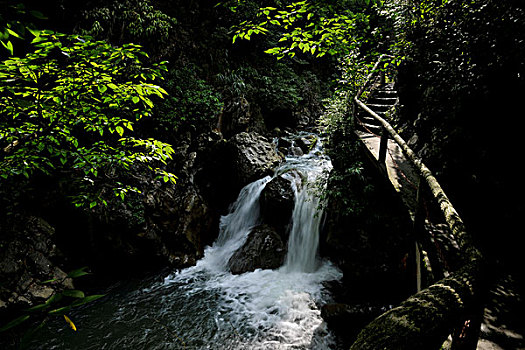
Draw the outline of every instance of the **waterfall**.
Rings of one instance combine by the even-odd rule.
[[[220,218],[219,236],[213,246],[207,250],[205,256],[212,261],[207,264],[215,269],[226,270],[227,263],[229,259],[236,250],[241,247],[250,231],[250,229],[257,225],[261,222],[260,213],[259,197],[266,184],[272,179],[268,176],[249,184],[242,189],[236,201],[231,205],[229,214]]]
[[[67,331],[59,319],[56,324],[50,324],[39,335],[49,349],[76,348],[111,348],[170,349],[183,348],[199,350],[211,349],[256,350],[314,349],[319,350],[334,349],[334,339],[326,329],[318,306],[329,301],[330,297],[323,287],[323,282],[341,279],[341,272],[329,262],[318,259],[317,254],[321,214],[318,210],[319,199],[313,190],[314,185],[331,165],[329,159],[322,153],[320,142],[311,152],[302,156],[290,156],[277,170],[275,176],[283,176],[291,181],[296,197],[291,223],[287,257],[283,266],[275,270],[257,270],[239,275],[230,274],[227,264],[234,252],[245,243],[251,229],[261,223],[259,200],[261,193],[272,177],[265,177],[244,187],[227,215],[221,217],[219,237],[212,246],[206,248],[204,256],[196,265],[165,276],[154,276],[131,288],[124,288],[69,316],[83,327],[77,335]],[[34,347],[40,349],[41,343],[37,342]]]
[[[292,271],[313,272],[318,268],[317,259],[317,253],[319,242],[319,229],[321,214],[318,210],[319,198],[313,194],[306,188],[296,194],[296,201],[292,216],[292,228],[290,234],[288,245],[288,252],[284,267],[285,271]]]
[[[317,259],[320,226],[322,215],[318,193],[319,180],[326,175],[332,166],[330,161],[322,152],[322,143],[318,141],[314,149],[308,154],[298,158],[292,157],[282,166],[281,171],[287,171],[286,176],[291,181],[295,194],[295,205],[292,215],[287,257],[283,269],[288,272],[314,272],[319,266]],[[293,172],[289,171],[293,168]]]
[[[319,242],[319,229],[322,213],[319,209],[319,197],[315,187],[320,178],[327,175],[326,170],[331,169],[331,162],[322,152],[322,145],[320,140],[310,153],[299,157],[295,156],[287,157],[285,162],[277,169],[274,176],[282,175],[290,181],[295,194],[295,203],[291,219],[291,225],[288,243],[288,251],[285,263],[282,270],[286,272],[314,272],[319,266],[317,257]],[[242,246],[252,228],[261,223],[259,200],[262,190],[272,178],[268,176],[249,184],[242,189],[237,199],[230,208],[230,213],[220,219],[220,234],[214,245],[206,255],[213,260],[212,265],[216,268],[226,269],[228,260],[236,250]]]

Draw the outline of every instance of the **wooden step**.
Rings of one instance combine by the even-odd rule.
[[[374,92],[374,96],[381,97],[387,97],[385,98],[392,97],[397,97],[397,91],[395,90],[375,90]]]
[[[380,124],[375,118],[371,116],[367,113],[362,115],[359,115],[358,119],[364,122],[371,124],[375,124],[380,125]]]
[[[372,104],[378,104],[393,105],[397,103],[397,97],[378,97],[374,96],[369,98],[368,102]]]
[[[367,103],[367,106],[371,109],[377,113],[377,111],[387,111],[391,109],[392,107],[392,105],[386,104],[375,104]]]
[[[381,126],[364,122],[360,123],[358,121],[357,125],[357,129],[368,133],[373,133],[377,135],[381,135],[382,130]]]

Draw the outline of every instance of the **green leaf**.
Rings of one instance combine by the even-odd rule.
[[[122,137],[124,132],[124,128],[120,126],[117,126],[116,128],[116,132]]]
[[[3,332],[14,327],[15,327],[20,324],[29,319],[31,317],[28,315],[23,315],[11,321],[5,325],[1,327],[0,328],[0,332]]]
[[[34,17],[38,19],[43,19],[41,20],[49,19],[41,13],[42,12],[32,10],[31,12],[30,10],[30,14]]]
[[[79,299],[71,304],[71,307],[76,307],[87,303],[92,302],[101,298],[105,296],[104,294],[102,295],[92,295]]]
[[[56,314],[62,314],[67,312],[71,310],[73,307],[74,306],[71,305],[67,306],[59,308],[49,311],[49,314],[53,315]]]
[[[85,298],[85,293],[79,290],[65,290],[61,293],[65,296],[77,298]]]
[[[40,35],[41,31],[39,30],[33,29],[29,27],[26,27],[26,28],[33,36],[38,37]]]
[[[4,42],[0,40],[0,43],[9,51],[10,55],[13,55],[13,46],[11,42],[11,41],[6,42],[8,43],[4,43]]]
[[[98,91],[101,93],[103,93],[107,90],[107,86],[105,85],[101,85],[103,84],[96,86],[98,87]]]
[[[133,103],[137,104],[140,100],[140,98],[136,96],[132,96],[134,97],[132,99]]]
[[[24,39],[21,36],[12,30],[8,28],[6,28],[7,32],[11,35],[17,38],[22,39]]]
[[[89,275],[90,273],[85,271],[88,267],[86,266],[72,271],[68,273],[67,277],[71,278],[75,278],[80,277],[85,275]]]
[[[45,301],[45,303],[34,306],[30,308],[26,309],[26,311],[30,312],[45,309],[52,305],[52,304],[61,300],[63,296],[61,293],[57,293],[59,294],[53,294],[49,299]]]

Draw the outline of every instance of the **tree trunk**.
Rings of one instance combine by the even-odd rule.
[[[392,350],[402,350],[439,349],[449,334],[453,332],[454,326],[464,317],[465,313],[478,303],[478,296],[483,289],[482,276],[480,272],[482,263],[476,259],[466,265],[455,273],[424,290],[410,297],[400,305],[377,318],[361,331],[350,350],[381,350],[385,349]]]

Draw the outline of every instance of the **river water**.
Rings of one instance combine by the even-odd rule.
[[[296,197],[294,210],[292,215],[287,257],[283,266],[275,270],[259,270],[235,276],[228,271],[227,263],[232,254],[243,244],[251,228],[262,221],[259,211],[259,196],[265,185],[271,180],[269,176],[255,181],[242,189],[229,214],[221,218],[219,237],[213,245],[205,250],[204,256],[195,266],[166,275],[153,276],[138,283],[116,286],[109,291],[106,297],[68,314],[78,328],[77,333],[70,330],[62,319],[47,324],[35,338],[30,347],[36,349],[278,349],[334,349],[334,339],[326,329],[320,315],[320,306],[330,300],[330,295],[323,287],[323,282],[341,279],[341,273],[329,262],[318,258],[319,226],[322,215],[318,211],[319,199],[312,187],[331,167],[330,161],[323,153],[320,141],[316,145],[307,155],[286,157],[286,161],[278,168],[274,176],[281,175],[291,180]]]

